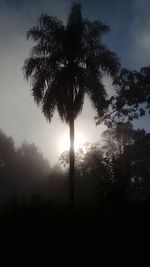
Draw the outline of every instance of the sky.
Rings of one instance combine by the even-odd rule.
[[[54,116],[51,124],[48,124],[40,110],[33,101],[30,90],[30,85],[24,80],[22,69],[24,61],[28,56],[32,44],[26,40],[26,33],[32,26],[36,25],[38,17],[43,13],[57,16],[65,22],[72,2],[73,1],[67,0],[0,0],[0,127],[7,135],[12,136],[17,147],[25,140],[30,143],[35,143],[43,153],[49,160],[52,166],[57,162],[60,154],[59,145],[60,138],[69,131],[68,126],[61,122],[56,112]],[[100,20],[105,24],[109,25],[111,31],[108,35],[104,37],[105,44],[112,50],[117,53],[121,60],[122,67],[138,70],[142,67],[150,65],[150,0],[92,0],[82,0],[81,2],[83,9],[83,16],[87,17],[92,20]],[[76,131],[85,136],[87,141],[94,142],[100,140],[100,133],[104,130],[104,126],[96,126],[94,119],[95,114],[89,101],[86,98],[82,113],[75,122]],[[142,127],[149,131],[149,119],[145,118],[135,122],[135,127]],[[106,88],[110,88],[111,84],[109,79],[105,79],[105,84]]]

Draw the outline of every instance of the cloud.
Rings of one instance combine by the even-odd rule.
[[[133,21],[131,25],[130,32],[130,41],[129,60],[132,61],[128,64],[130,65],[134,68],[139,68],[143,66],[150,65],[150,15],[150,11],[149,13],[150,8],[150,4],[149,0],[134,0],[132,6],[133,12]]]

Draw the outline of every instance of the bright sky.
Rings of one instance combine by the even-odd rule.
[[[38,108],[33,101],[30,91],[30,85],[24,80],[22,72],[22,67],[25,59],[28,55],[31,44],[26,41],[26,31],[30,28],[35,25],[40,14],[45,12],[51,15],[55,15],[64,20],[65,20],[68,14],[72,1],[66,0],[29,0],[0,0],[0,128],[7,134],[13,137],[18,146],[26,139],[29,143],[34,142],[41,150],[46,157],[50,160],[51,164],[56,164],[60,152],[59,148],[60,136],[67,135],[68,127],[64,124],[62,124],[56,114],[53,119],[51,124],[48,124]],[[111,29],[111,33],[105,37],[105,42],[109,48],[118,53],[122,63],[123,67],[138,69],[143,66],[150,65],[150,0],[104,0],[98,1],[83,0],[82,2],[84,15],[91,19],[97,19],[109,25]],[[82,114],[78,118],[75,123],[76,131],[85,137],[90,142],[99,140],[101,131],[103,130],[103,126],[95,127],[94,114],[91,104],[86,99]],[[148,119],[143,119],[135,123],[136,127],[143,127],[148,129]],[[106,86],[109,87],[109,80],[106,80]]]

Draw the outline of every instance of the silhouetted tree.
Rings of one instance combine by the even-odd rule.
[[[7,180],[10,175],[12,175],[13,171],[14,171],[15,153],[15,147],[14,142],[12,138],[5,135],[3,131],[0,128],[0,173],[1,183],[7,185]],[[4,192],[4,189],[3,190]]]
[[[138,71],[130,71],[126,69],[122,69],[119,75],[114,81],[114,86],[116,93],[113,97],[110,98],[110,107],[107,111],[107,114],[103,117],[103,121],[106,121],[109,125],[113,121],[133,121],[134,119],[138,119],[146,114],[147,110],[148,111],[150,115],[150,67],[145,67]],[[98,118],[97,123],[100,123],[101,119],[100,121]]]
[[[135,130],[134,130],[132,125],[131,122],[125,122],[127,123],[120,122],[116,123],[113,123],[112,126],[102,133],[102,137],[104,145],[103,144],[102,149],[106,154],[106,152],[111,156],[118,156],[120,159],[121,155],[123,155],[125,147],[133,143],[134,139]]]
[[[107,168],[109,172],[109,178],[112,182],[112,191],[114,200],[117,197],[124,199],[125,199],[125,197],[127,189],[129,182],[129,174],[128,163],[129,163],[124,156],[124,154],[126,147],[133,144],[134,142],[134,137],[135,131],[133,128],[132,124],[130,122],[122,123],[124,122],[120,122],[116,123],[113,123],[112,126],[102,133],[103,142],[102,149],[105,154],[105,161],[107,164]]]
[[[111,171],[109,173],[112,178],[114,185],[114,189],[115,194],[119,196],[124,198],[128,196],[133,197],[133,195],[137,197],[144,196],[146,191],[148,197],[150,186],[148,177],[149,175],[150,166],[149,145],[149,135],[143,130],[135,130],[130,122],[124,123],[118,122],[120,123],[113,123],[113,126],[107,130],[102,134],[104,140],[104,144],[103,149],[106,154],[106,158],[108,167]]]
[[[103,24],[99,21],[92,22],[88,20],[83,20],[81,10],[81,5],[78,3],[73,3],[66,25],[56,17],[44,14],[39,18],[37,26],[30,29],[27,34],[27,38],[32,40],[37,44],[32,48],[30,56],[24,63],[24,73],[27,80],[30,78],[32,82],[32,92],[35,102],[39,105],[41,105],[42,111],[49,122],[54,114],[55,109],[57,109],[61,119],[69,124],[70,130],[70,203],[73,207],[74,197],[74,121],[82,109],[85,94],[87,94],[91,100],[95,110],[100,117],[103,115],[107,107],[106,95],[106,91],[102,81],[103,72],[106,72],[113,76],[115,75],[119,67],[118,57],[113,52],[109,51],[102,41],[101,38],[103,34],[109,32],[109,27]]]
[[[24,170],[24,172],[30,172],[29,177],[32,173],[36,178],[36,176],[40,176],[41,173],[41,176],[48,173],[49,168],[49,164],[47,160],[45,159],[44,158],[42,154],[36,146],[35,144],[29,144],[26,142],[24,142],[17,150],[17,160],[20,164]]]
[[[108,198],[113,190],[113,186],[112,184],[113,180],[112,171],[112,166],[110,162],[110,158],[107,159],[102,150],[99,143],[87,143],[75,153],[75,166],[76,174],[79,178],[76,184],[78,189],[78,193],[79,200],[83,195],[82,199],[93,201],[96,196],[96,201],[98,198],[102,204],[103,200]],[[63,153],[62,153],[60,157],[60,163],[66,168],[69,164],[69,155],[67,151]]]
[[[25,142],[18,148],[16,148],[14,142],[12,138],[7,136],[0,129],[0,200],[8,199],[13,196],[27,196],[33,193],[34,189],[42,191],[47,180],[50,170],[49,164],[47,160],[43,156],[36,146],[33,144],[29,144]]]
[[[14,156],[15,152],[15,148],[13,139],[11,137],[7,137],[0,128],[0,169],[8,166],[12,160]]]
[[[128,162],[128,172],[130,175],[130,179],[132,187],[132,188],[135,192],[137,197],[141,197],[148,198],[149,200],[150,194],[150,183],[149,179],[150,175],[150,133],[147,133],[143,130],[138,130],[135,132],[134,139],[134,143],[126,147],[124,155],[126,162]]]

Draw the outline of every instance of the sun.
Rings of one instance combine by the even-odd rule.
[[[70,141],[69,134],[65,134],[61,136],[59,142],[59,152],[61,153],[65,151],[68,151],[70,147]],[[78,132],[76,132],[75,135],[75,143],[74,141],[75,152],[79,150],[79,148],[81,148],[87,141],[86,137],[82,134]]]

